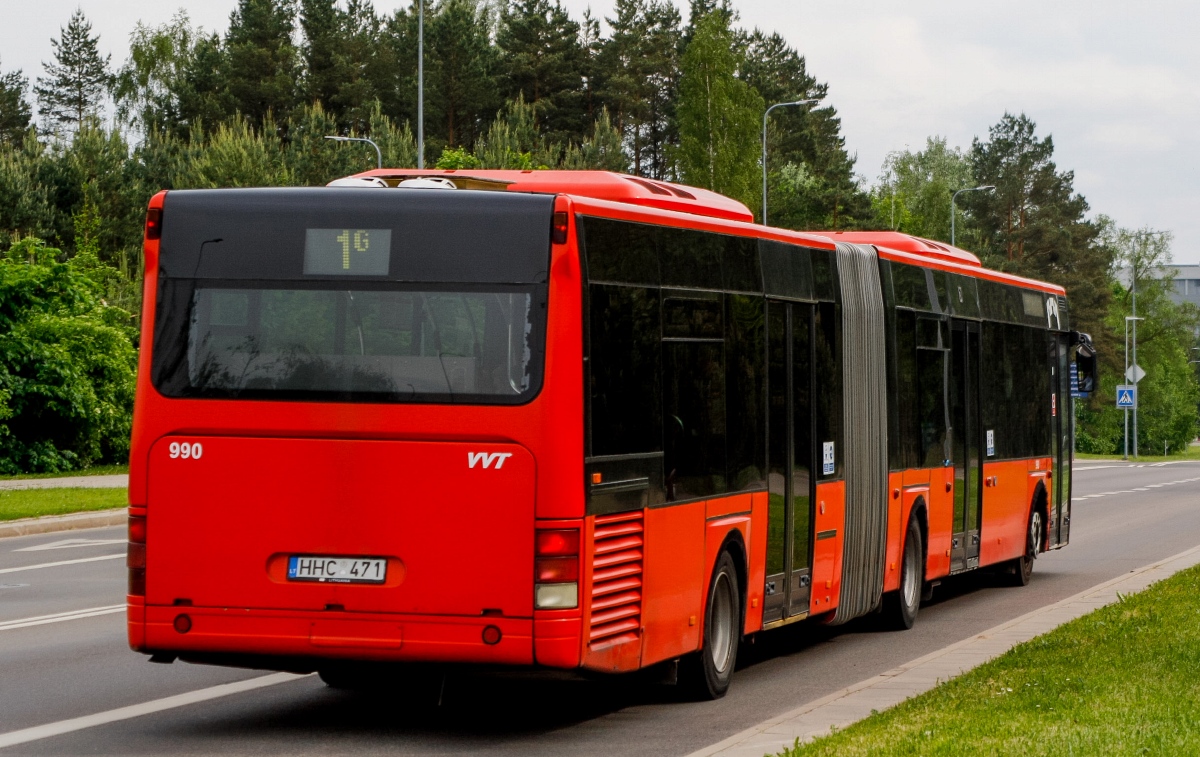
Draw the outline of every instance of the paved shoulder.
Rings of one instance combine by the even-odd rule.
[[[48,478],[37,478],[0,480],[0,490],[48,489],[53,488],[128,488],[128,474],[117,474],[115,475],[80,476]]]

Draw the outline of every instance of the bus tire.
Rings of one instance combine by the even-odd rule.
[[[1044,538],[1044,521],[1042,510],[1036,506],[1032,511],[1030,516],[1025,554],[1012,562],[1011,582],[1015,586],[1026,586],[1030,582],[1036,557],[1042,551]]]
[[[733,558],[728,550],[723,550],[717,560],[710,583],[703,630],[703,642],[700,651],[687,656],[680,661],[679,684],[688,698],[699,700],[714,700],[723,697],[728,690],[736,664],[737,653],[741,635],[742,600],[738,572]]]
[[[368,691],[383,687],[383,678],[379,673],[357,665],[337,665],[318,669],[318,676],[327,686],[334,689],[352,691]]]
[[[895,630],[907,630],[913,627],[918,614],[925,584],[925,552],[922,533],[916,518],[910,518],[904,543],[901,564],[900,588],[884,596],[884,613],[886,626]]]

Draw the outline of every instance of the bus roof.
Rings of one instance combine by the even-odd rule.
[[[894,231],[795,231],[756,224],[753,213],[742,203],[713,191],[609,171],[579,170],[417,169],[383,168],[356,174],[349,178],[376,178],[393,187],[408,179],[437,177],[451,179],[459,189],[562,194],[584,199],[586,204],[618,211],[619,206],[641,208],[644,212],[663,211],[713,219],[713,223],[699,223],[713,231],[732,230],[722,222],[732,221],[739,230],[782,241],[809,244],[838,241],[876,246],[882,258],[932,267],[1058,294],[1066,294],[1060,286],[985,268],[973,253],[951,245]]]
[[[713,191],[606,171],[431,169],[377,169],[354,175],[357,177],[375,177],[394,185],[405,179],[435,177],[452,179],[461,189],[490,189],[524,192],[574,195],[750,223],[754,221],[753,213],[742,203]]]

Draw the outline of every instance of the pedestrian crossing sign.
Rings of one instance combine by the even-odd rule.
[[[1136,385],[1120,385],[1116,387],[1116,405],[1118,409],[1132,409],[1137,407],[1137,390]]]

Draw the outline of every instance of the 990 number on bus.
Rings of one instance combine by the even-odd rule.
[[[172,442],[169,445],[169,457],[172,459],[182,458],[183,459],[201,459],[203,452],[202,443]]]

